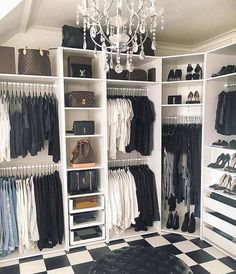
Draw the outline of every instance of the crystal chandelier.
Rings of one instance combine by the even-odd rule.
[[[80,21],[80,16],[82,16],[84,35],[83,49],[87,49],[86,38],[87,29],[89,31],[91,38],[95,46],[94,51],[95,57],[97,54],[97,49],[101,48],[105,55],[106,60],[104,69],[108,72],[110,68],[115,68],[116,73],[121,73],[124,68],[121,64],[121,53],[127,53],[127,58],[125,66],[127,70],[131,72],[135,69],[132,61],[133,55],[138,52],[140,47],[140,52],[139,56],[142,61],[145,57],[144,50],[144,44],[149,34],[152,38],[151,48],[155,51],[157,47],[156,37],[156,33],[160,20],[160,26],[162,30],[164,27],[164,19],[163,15],[164,9],[158,9],[156,4],[157,0],[108,0],[100,1],[104,4],[100,7],[99,5],[99,0],[81,0],[77,7],[76,16],[76,24],[79,25]],[[115,59],[116,64],[114,64],[114,55],[116,60]],[[108,54],[108,52],[116,54]]]

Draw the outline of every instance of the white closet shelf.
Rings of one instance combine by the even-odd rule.
[[[93,84],[98,83],[103,81],[103,79],[97,78],[85,78],[69,77],[64,77],[64,81],[67,82],[71,82],[81,84],[91,84],[89,83]]]
[[[75,110],[84,110],[82,111],[89,110],[101,110],[104,108],[98,107],[65,107],[65,110],[70,110],[68,111],[72,110],[70,111]]]
[[[217,193],[218,194],[225,197],[229,198],[233,200],[236,200],[236,195],[231,195],[226,193],[225,194],[223,190],[219,191],[221,190],[215,190],[209,187],[207,187],[203,190],[208,193],[209,192]]]
[[[104,206],[102,205],[100,206],[95,207],[80,209],[74,209],[70,210],[70,214],[84,213],[87,212],[102,210],[104,209]]]
[[[70,227],[71,230],[74,230],[83,228],[87,228],[93,226],[97,226],[104,225],[104,221],[99,221],[95,220],[97,221],[93,221],[80,224],[76,224],[74,221],[73,226]]]
[[[94,138],[98,137],[96,138],[103,137],[105,136],[100,134],[86,135],[78,135],[70,134],[66,134],[66,138],[70,139],[71,138]]]
[[[153,86],[158,85],[158,82],[141,81],[124,80],[107,79],[107,85],[111,87],[129,87],[137,88]]]
[[[235,176],[236,174],[236,172],[231,172],[223,170],[225,169],[219,168],[213,168],[206,166],[205,169],[211,171],[222,173],[229,174],[233,176]]]
[[[206,81],[223,80],[229,80],[236,79],[236,72],[234,73],[223,75],[218,76],[214,77],[207,78]]]
[[[63,47],[62,48],[63,52],[66,53],[73,53],[84,56],[85,57],[90,57],[95,58],[94,54],[94,50],[87,50],[75,48]],[[103,52],[99,51],[97,52],[98,56],[102,54],[102,53]]]
[[[146,235],[158,232],[156,228],[154,227],[148,227],[148,231],[142,231],[136,232],[135,233],[134,228],[130,228],[123,232],[116,234],[112,235],[110,239],[108,240],[113,241],[122,239],[126,239],[135,237],[139,236]]]
[[[162,104],[162,107],[192,107],[190,108],[195,107],[201,107],[204,105],[201,103],[197,104]]]
[[[6,81],[19,82],[24,83],[22,82],[29,83],[34,83],[39,84],[37,83],[48,84],[52,84],[58,80],[60,79],[60,77],[54,76],[47,76],[33,75],[29,75],[11,74],[4,74],[0,73],[0,81]]]
[[[104,193],[102,192],[94,192],[92,193],[80,194],[72,195],[68,195],[69,200],[70,199],[73,198],[86,197],[91,196],[95,196],[104,195]]]
[[[67,171],[71,171],[82,170],[86,170],[99,169],[103,169],[104,167],[100,165],[97,165],[93,167],[79,168],[75,168],[71,167],[68,163],[67,167]]]
[[[199,83],[197,84],[202,83],[203,83],[204,80],[202,79],[198,79],[200,80],[188,80],[172,81],[163,81],[162,84],[165,85],[173,85],[190,84]]]
[[[207,145],[203,147],[208,150],[219,151],[219,153],[224,152],[229,154],[234,153],[236,153],[236,150],[228,148],[217,147],[215,146]]]

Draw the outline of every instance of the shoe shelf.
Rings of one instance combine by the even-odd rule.
[[[227,74],[214,77],[207,78],[206,81],[213,81],[222,80],[227,81],[236,79],[236,72],[228,74]]]
[[[199,79],[197,80],[188,80],[172,81],[163,81],[162,84],[165,85],[173,85],[186,84],[203,83],[204,80],[203,79]]]
[[[227,153],[225,154],[229,153],[228,154],[236,153],[236,150],[234,149],[227,148],[214,146],[210,145],[206,145],[205,144],[204,149],[208,150],[219,151],[219,153],[222,152]]]
[[[205,189],[204,187],[204,192],[207,193],[211,192],[214,193],[218,194],[225,197],[229,198],[233,200],[236,200],[236,195],[231,195],[227,193],[223,193],[225,192],[222,190],[214,190],[213,188],[207,187]]]
[[[226,171],[222,168],[214,168],[206,166],[205,169],[213,172],[217,172],[222,173],[229,174],[233,176],[235,176],[236,174],[236,172],[232,172]]]

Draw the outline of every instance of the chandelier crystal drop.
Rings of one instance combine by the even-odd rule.
[[[164,28],[164,17],[163,15],[164,9],[159,9],[156,4],[157,0],[105,0],[101,1],[97,0],[79,0],[76,12],[76,24],[79,25],[82,21],[82,24],[84,35],[83,49],[87,49],[86,36],[88,32],[95,46],[94,49],[94,55],[97,56],[97,49],[100,48],[105,54],[105,71],[114,68],[117,73],[121,73],[125,68],[131,72],[134,70],[133,59],[133,54],[139,52],[139,57],[142,61],[145,57],[144,48],[144,44],[148,36],[152,39],[151,48],[154,52],[157,48],[156,33],[159,25],[161,30]],[[121,62],[121,53],[127,53],[126,63],[122,65]]]

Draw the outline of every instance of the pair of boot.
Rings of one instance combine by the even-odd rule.
[[[193,68],[191,64],[188,64],[187,69],[186,80],[197,80],[202,79],[202,69],[199,64],[197,64],[194,70],[194,74],[193,72],[192,74]]]
[[[196,228],[196,221],[193,213],[191,213],[191,217],[189,212],[185,213],[185,215],[183,223],[181,228],[182,232],[185,232],[194,233]]]
[[[169,229],[173,228],[175,230],[179,229],[179,217],[177,211],[173,214],[172,212],[169,212],[167,223],[166,225],[167,229]]]

